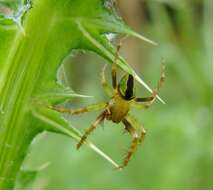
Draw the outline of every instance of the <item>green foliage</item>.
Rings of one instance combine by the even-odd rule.
[[[0,7],[5,7],[3,8],[11,9],[11,11],[14,10],[16,10],[23,0],[0,0]]]
[[[18,6],[13,2],[1,3],[11,9],[18,7],[17,11],[12,11],[8,14],[0,17],[0,98],[0,156],[0,189],[12,189],[23,159],[32,140],[36,135],[44,131],[50,131],[62,134],[71,137],[76,140],[79,140],[80,133],[58,113],[50,109],[48,105],[58,104],[79,96],[72,91],[69,87],[63,85],[56,80],[56,73],[64,58],[74,49],[84,49],[92,51],[107,59],[111,63],[114,59],[115,49],[109,42],[104,34],[111,32],[132,35],[153,44],[155,43],[139,35],[132,31],[117,17],[112,12],[110,8],[105,5],[109,1],[93,0],[63,0],[59,1],[47,0],[34,0],[31,7],[29,4]],[[123,70],[134,75],[139,82],[151,91],[147,85],[141,80],[123,58],[119,57],[117,64]],[[20,178],[23,182],[20,186],[27,184],[34,176],[34,172],[25,172],[20,174]],[[114,162],[88,141],[88,145],[94,150],[116,166]]]
[[[111,169],[107,163],[97,157],[85,148],[70,157],[70,152],[74,151],[74,147],[68,139],[52,134],[48,134],[40,138],[33,144],[27,164],[35,166],[39,166],[48,161],[52,162],[47,168],[39,173],[34,182],[35,187],[45,182],[44,190],[54,190],[61,189],[65,190],[76,189],[100,189],[105,190],[112,189],[127,190],[131,189],[138,190],[144,189],[155,190],[168,190],[172,189],[179,190],[186,190],[191,189],[196,190],[205,189],[209,190],[213,189],[212,175],[213,167],[213,156],[212,152],[213,140],[212,136],[213,132],[213,122],[212,115],[213,111],[212,96],[212,72],[213,68],[212,59],[212,18],[213,8],[211,0],[205,1],[202,20],[196,19],[197,11],[193,12],[195,1],[176,1],[164,0],[152,1],[148,0],[148,9],[150,12],[151,22],[143,24],[143,31],[152,35],[160,45],[156,48],[149,49],[143,47],[143,54],[141,57],[141,62],[145,63],[142,71],[145,78],[153,83],[153,87],[159,75],[158,63],[159,65],[162,56],[167,64],[166,71],[166,80],[163,88],[159,93],[166,99],[167,105],[156,104],[147,111],[134,111],[135,116],[144,126],[147,132],[145,141],[127,168],[121,172],[116,172]],[[93,140],[98,144],[116,160],[120,160],[125,148],[129,145],[130,140],[128,135],[121,135],[123,131],[122,125],[117,125],[106,122],[104,130],[100,129],[95,133]],[[83,85],[78,89],[88,92],[98,98],[103,99],[103,95],[100,91],[100,86],[96,83],[100,76],[94,77],[93,73],[97,73],[101,70],[96,62],[103,62],[103,60],[98,60],[93,57],[90,59],[87,57],[83,59],[87,64],[88,70],[81,72],[88,77],[81,82],[77,76],[78,85],[80,82]],[[98,114],[95,114],[79,116],[81,118],[72,117],[72,123],[82,129],[88,126]],[[164,3],[167,3],[175,10],[178,22],[175,24]],[[37,158],[38,153],[43,156]],[[81,68],[82,65],[73,67]],[[144,94],[143,89],[139,93]]]

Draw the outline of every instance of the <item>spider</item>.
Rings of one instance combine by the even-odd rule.
[[[103,102],[90,105],[89,106],[77,109],[72,109],[60,107],[53,106],[52,109],[62,113],[67,113],[73,115],[92,111],[103,110],[89,128],[86,129],[83,135],[75,148],[79,149],[86,140],[89,135],[102,123],[106,120],[110,120],[115,123],[123,122],[125,129],[132,137],[132,142],[124,159],[122,164],[118,167],[121,169],[128,165],[128,163],[132,157],[132,155],[136,152],[138,145],[142,143],[144,139],[146,132],[143,126],[138,126],[136,121],[129,113],[130,107],[142,108],[146,108],[150,107],[152,103],[156,100],[158,92],[165,78],[164,71],[164,67],[162,64],[161,74],[160,78],[155,89],[150,97],[146,97],[138,98],[136,96],[136,92],[135,83],[133,75],[129,74],[125,74],[117,85],[117,69],[116,62],[118,58],[118,53],[121,46],[122,45],[118,45],[114,61],[112,65],[112,69],[111,73],[112,77],[112,88],[108,83],[105,78],[105,72],[106,64],[103,68],[101,76],[101,83],[106,93],[111,99],[107,102]],[[135,129],[139,127],[141,129],[139,133]]]

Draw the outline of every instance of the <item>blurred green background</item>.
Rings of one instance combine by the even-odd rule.
[[[161,63],[163,58],[166,65],[166,81],[159,95],[168,103],[164,105],[157,101],[149,110],[131,110],[132,114],[144,125],[147,132],[144,144],[140,147],[127,168],[120,172],[115,170],[109,163],[86,146],[79,151],[75,149],[76,142],[60,135],[45,133],[38,136],[33,142],[25,164],[33,168],[44,168],[38,174],[33,185],[33,190],[100,190],[139,190],[143,189],[154,190],[188,190],[213,189],[213,120],[212,116],[213,110],[212,98],[213,94],[213,51],[213,2],[208,0],[121,0],[116,3],[117,9],[127,23],[135,30],[142,33],[159,44],[157,48],[131,38],[124,41],[121,53],[136,71],[150,86],[154,88],[159,77]],[[90,52],[79,52],[66,59],[65,67],[71,87],[78,93],[95,96],[94,98],[82,99],[76,99],[69,104],[73,107],[79,107],[107,99],[100,84],[100,74],[105,60]],[[127,134],[123,134],[123,126],[106,121],[104,127],[100,127],[90,136],[90,140],[120,164],[132,138]],[[83,132],[97,116],[98,112],[75,116],[67,116],[73,125]],[[147,92],[142,86],[138,85],[137,96],[147,96]],[[110,69],[108,65],[107,79],[110,80]]]

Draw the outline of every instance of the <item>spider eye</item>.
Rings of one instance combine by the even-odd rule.
[[[134,77],[132,75],[126,74],[128,75],[124,75],[120,81],[118,88],[119,92],[124,99],[129,100],[133,99],[135,97],[135,93],[136,89],[135,91],[134,81]]]

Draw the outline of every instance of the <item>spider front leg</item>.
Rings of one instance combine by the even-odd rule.
[[[120,43],[117,47],[116,49],[114,61],[112,65],[112,74],[111,72],[112,76],[112,83],[113,89],[116,89],[117,87],[117,67],[116,63],[119,56],[119,52],[121,47],[121,41]]]
[[[105,65],[102,70],[101,79],[101,83],[103,87],[103,88],[108,96],[111,97],[113,97],[114,93],[112,87],[111,89],[111,85],[110,87],[109,85],[105,78],[105,70],[107,65]]]
[[[81,138],[79,142],[76,147],[78,150],[81,146],[85,141],[92,131],[94,131],[97,127],[97,126],[103,122],[107,114],[107,110],[106,110],[100,114],[97,118],[88,129],[87,128],[84,134]]]
[[[118,45],[117,46],[115,54],[114,61],[112,65],[112,85],[115,90],[117,87],[117,65],[116,63],[119,57],[119,52],[123,41],[126,39],[127,35],[125,35],[125,36],[121,38]]]
[[[137,132],[134,126],[136,124],[134,120],[130,116],[126,116],[123,121],[122,121],[125,126],[125,130],[131,135],[133,139],[130,147],[128,151],[126,156],[125,157],[122,165],[118,167],[120,168],[118,169],[121,169],[128,165],[128,163],[130,160],[133,154],[136,152],[138,145],[142,143],[144,139],[146,133],[144,128],[142,127],[140,135]]]
[[[112,83],[113,89],[110,87],[108,83],[105,78],[105,74],[106,64],[103,68],[102,72],[102,76],[101,83],[104,89],[108,96],[112,97],[114,95],[113,88],[115,90],[117,87],[117,69],[116,62],[118,58],[119,54],[119,50],[120,50],[121,45],[120,43],[117,47],[115,54],[114,61],[112,64],[112,69],[111,73],[112,77]]]
[[[162,86],[162,85],[165,80],[165,65],[162,64],[161,69],[161,73],[160,78],[157,84],[157,86],[155,90],[153,90],[152,96],[148,97],[139,98],[135,98],[132,103],[132,104],[134,107],[143,108],[148,108],[153,104],[157,97],[159,91]],[[145,103],[146,104],[141,104],[141,103]]]
[[[96,111],[104,108],[108,105],[107,104],[106,102],[101,102],[99,103],[90,105],[82,108],[74,109],[67,108],[55,106],[48,106],[49,108],[59,112],[62,113],[67,113],[71,115],[74,115],[87,112]]]

